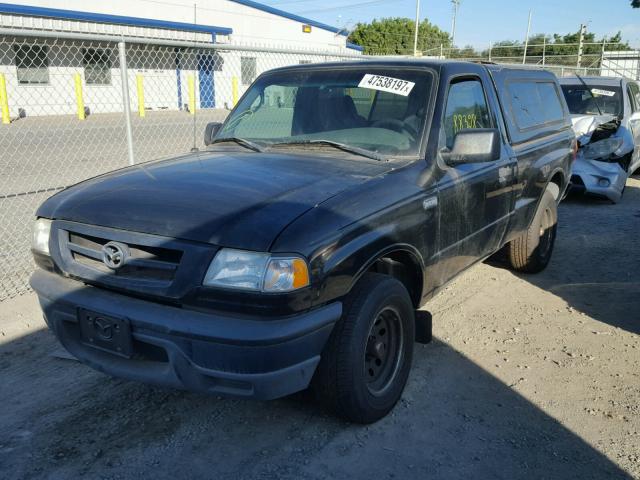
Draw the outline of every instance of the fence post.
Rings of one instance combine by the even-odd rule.
[[[10,124],[10,119],[8,103],[8,98],[7,94],[6,85],[5,75],[0,73],[0,108],[1,114],[2,124]]]
[[[489,43],[488,60],[490,63],[492,60],[492,52],[493,44],[491,40]]]
[[[85,120],[86,117],[85,114],[82,85],[82,78],[79,72],[74,75],[75,90],[77,106],[77,116],[79,120]]]
[[[440,59],[443,59],[444,57],[443,45],[441,42],[440,47]]]
[[[546,35],[543,39],[543,44],[542,61],[542,65],[545,66],[546,64]]]
[[[586,25],[582,24],[580,26],[579,39],[578,50],[576,67],[578,68],[581,66],[581,62],[583,53],[584,38],[586,31]]]
[[[142,74],[137,74],[136,77],[137,90],[138,104],[138,109],[139,117],[144,118],[145,116],[145,110],[144,87],[143,78]]]
[[[239,96],[238,87],[238,78],[234,76],[233,78],[232,76],[232,105],[234,108],[238,101]]]
[[[529,10],[528,22],[527,31],[525,39],[523,56],[522,63],[523,65],[526,64],[527,53],[529,38],[531,25],[532,17],[532,10]]]
[[[195,80],[194,75],[188,75],[188,88],[189,112],[191,115],[195,115],[196,104],[195,97]]]
[[[124,40],[118,43],[120,69],[122,88],[122,92],[125,120],[127,138],[128,156],[129,164],[134,166],[135,160],[133,146],[133,140],[131,118],[130,99],[128,81],[128,73],[126,61],[126,46]]]

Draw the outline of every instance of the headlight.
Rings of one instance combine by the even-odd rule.
[[[583,149],[583,156],[587,159],[594,159],[607,158],[615,152],[623,144],[623,139],[610,137],[610,138],[603,139],[586,145]]]
[[[273,257],[269,254],[229,249],[221,249],[210,264],[202,285],[269,292],[285,292],[301,288],[309,285],[309,276],[306,261],[299,257]]]
[[[34,228],[32,242],[32,249],[40,253],[48,255],[50,254],[49,247],[49,242],[51,226],[51,221],[47,219],[42,218],[38,218],[35,223]]]

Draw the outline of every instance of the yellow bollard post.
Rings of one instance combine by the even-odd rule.
[[[83,96],[82,85],[82,80],[81,75],[78,73],[74,75],[75,81],[75,90],[77,105],[77,115],[79,120],[85,120],[85,113]]]
[[[143,78],[142,74],[137,74],[136,77],[137,88],[138,104],[138,111],[141,118],[145,118],[145,112],[144,89]]]
[[[232,76],[232,106],[233,108],[237,104],[239,95],[238,94],[238,78],[234,76],[233,78]]]
[[[189,108],[189,112],[191,115],[195,115],[196,104],[195,93],[195,79],[193,75],[188,75],[188,86]]]
[[[8,98],[6,88],[6,80],[4,74],[0,74],[0,108],[2,124],[10,124],[10,120],[8,102]]]

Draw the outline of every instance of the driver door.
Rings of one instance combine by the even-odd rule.
[[[439,136],[438,152],[452,148],[455,137],[459,130],[481,128],[498,128],[501,132],[501,154],[499,160],[488,162],[463,164],[452,166],[446,165],[439,154],[438,162],[444,173],[438,184],[440,273],[439,278],[441,285],[472,264],[490,254],[500,247],[507,227],[509,215],[513,207],[513,187],[516,162],[504,140],[504,130],[494,115],[497,99],[487,96],[488,79],[467,76],[455,79],[449,83],[445,109]]]

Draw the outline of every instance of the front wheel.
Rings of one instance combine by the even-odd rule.
[[[313,382],[315,390],[321,401],[341,417],[357,423],[372,423],[382,418],[395,406],[405,387],[411,366],[415,331],[414,309],[407,290],[398,280],[385,275],[368,273],[359,281],[343,303],[344,309],[342,317],[336,325],[325,348]]]
[[[515,270],[528,273],[537,273],[545,269],[550,261],[556,236],[557,224],[557,201],[551,190],[547,189],[544,193],[532,222],[527,231],[507,244],[507,252],[511,267]]]

